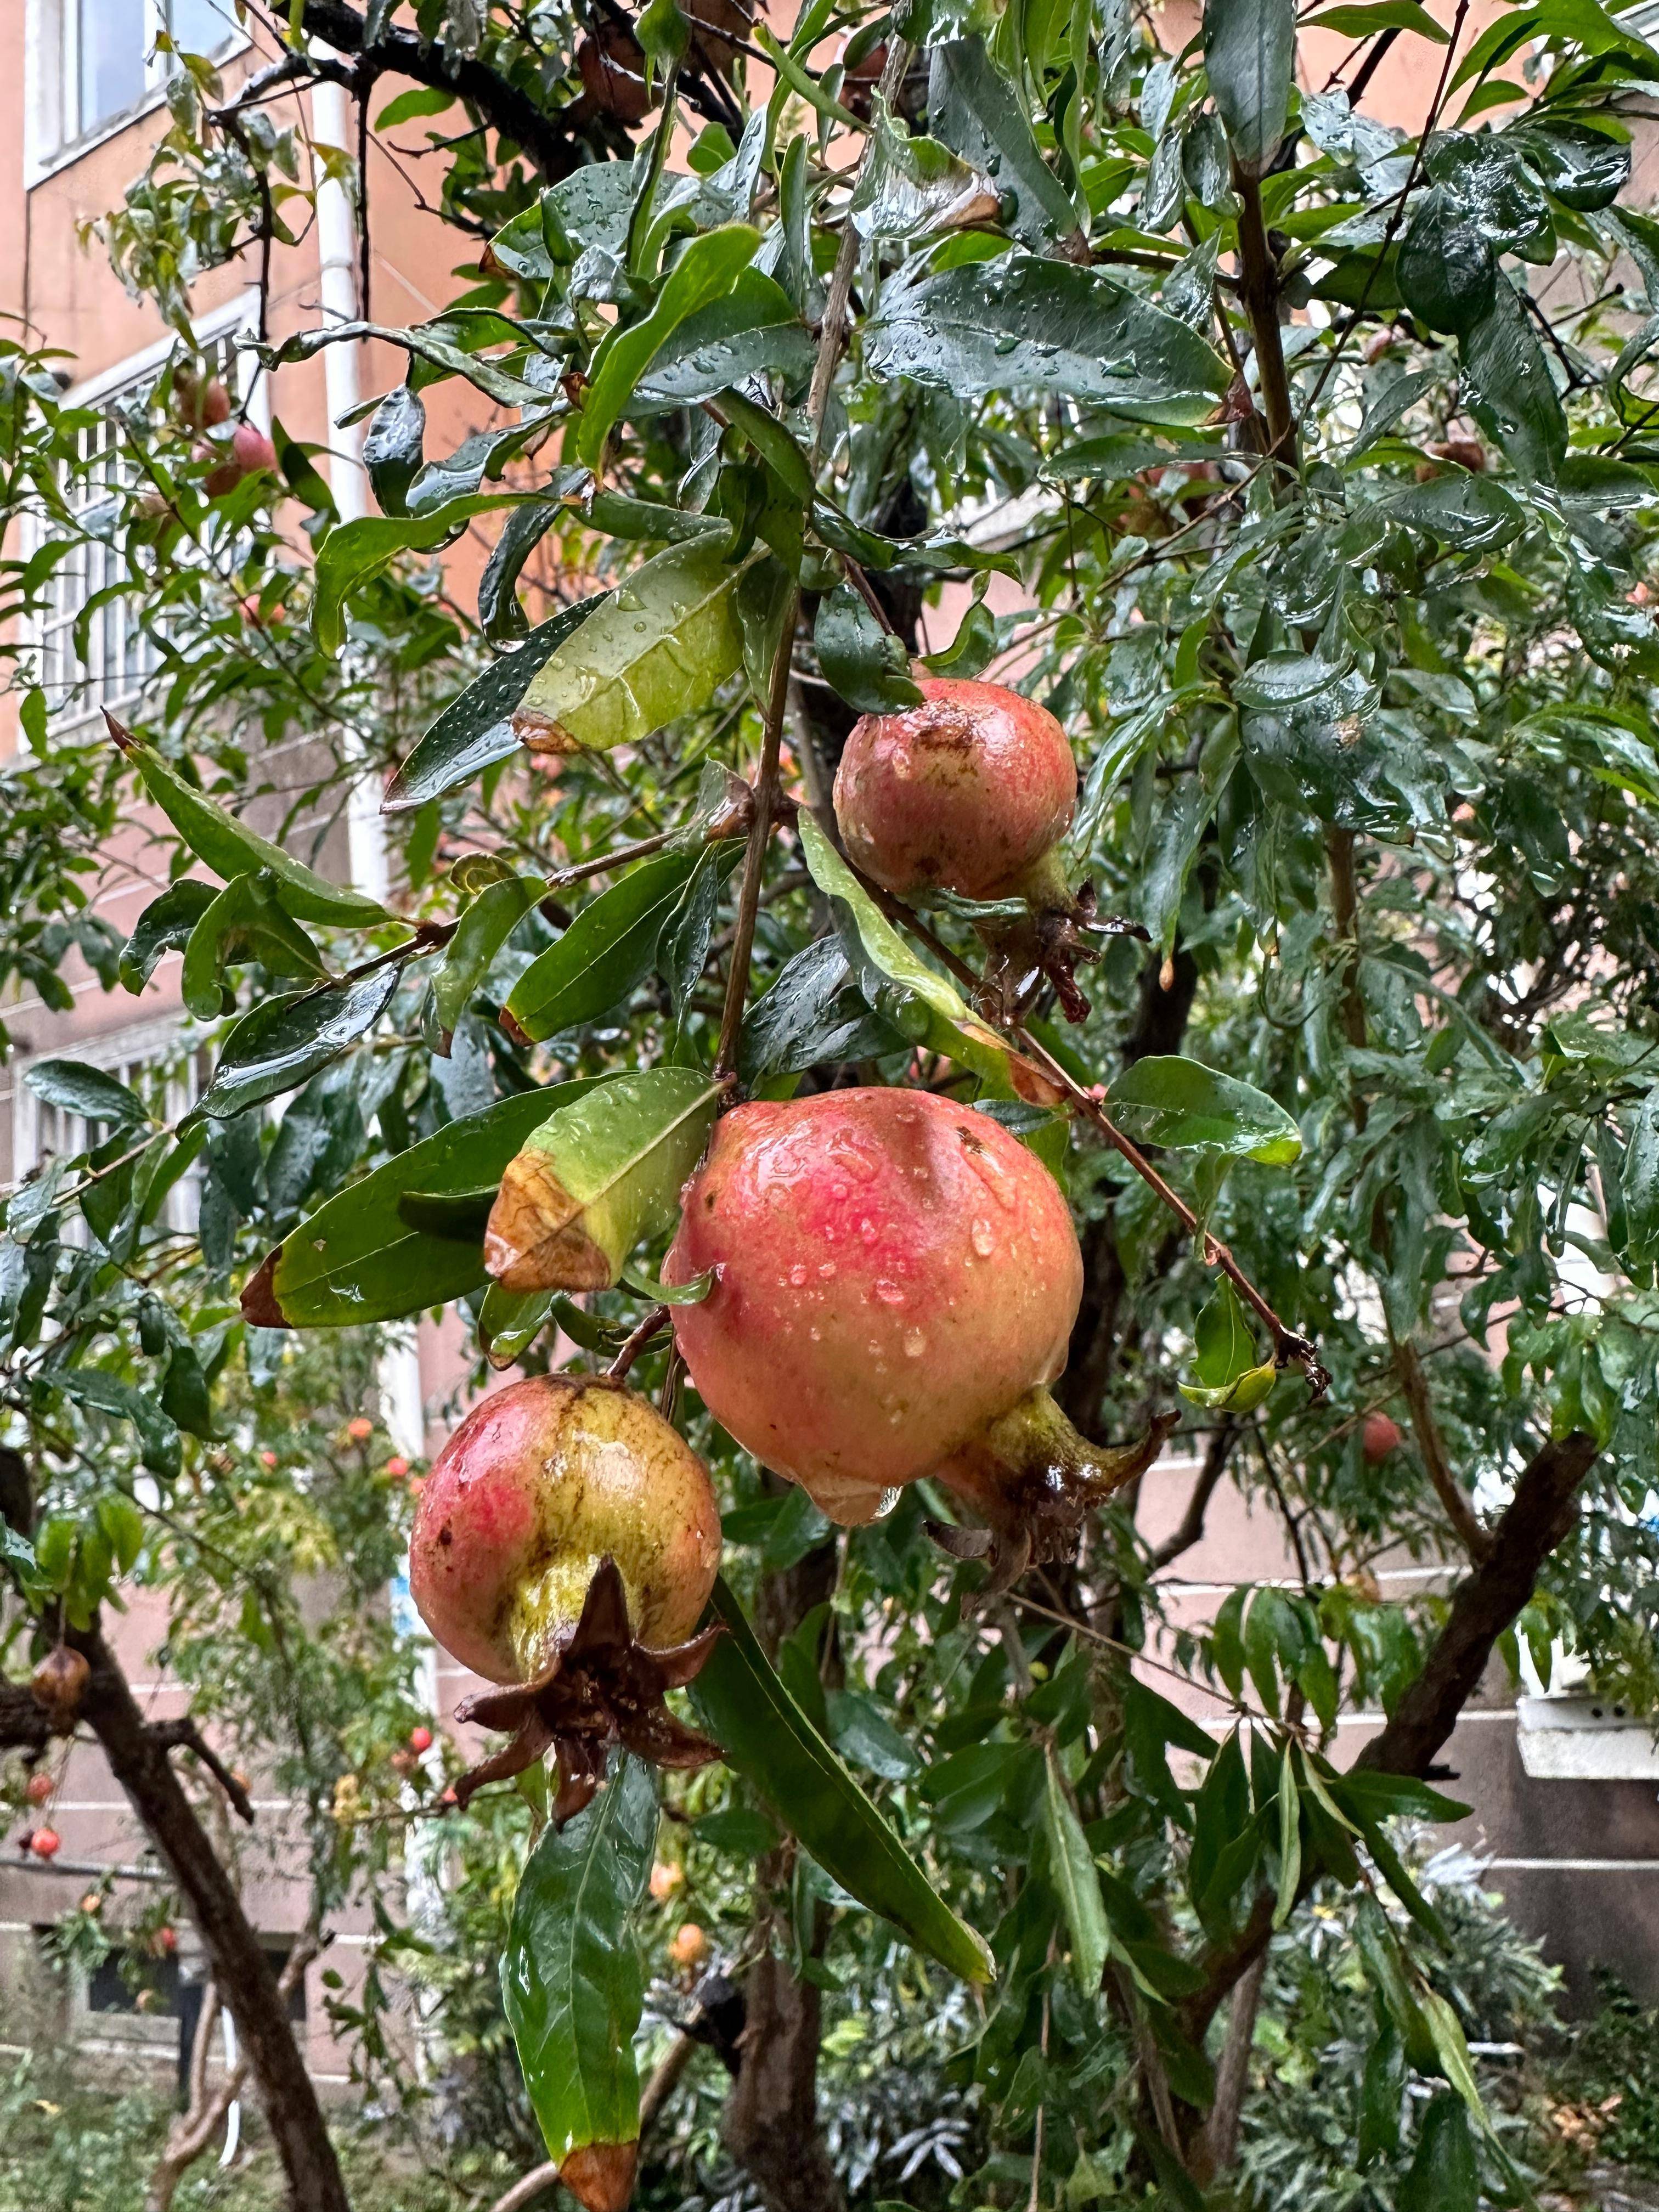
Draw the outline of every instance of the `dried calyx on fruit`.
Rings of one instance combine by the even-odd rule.
[[[417,1608],[438,1642],[467,1668],[507,1687],[471,1698],[457,1716],[513,1735],[511,1743],[465,1775],[454,1790],[461,1805],[482,1784],[513,1776],[556,1749],[560,1778],[553,1818],[561,1824],[590,1802],[614,1742],[660,1765],[690,1769],[720,1755],[718,1747],[668,1712],[664,1693],[694,1679],[720,1631],[693,1634],[714,1584],[721,1551],[718,1507],[705,1466],[647,1401],[603,1378],[553,1376],[518,1382],[482,1401],[454,1431],[426,1480],[410,1544],[410,1585]]]
[[[1053,983],[1069,1019],[1082,1020],[1089,1006],[1074,978],[1076,964],[1099,957],[1085,932],[1125,926],[1097,921],[1092,886],[1073,891],[1059,850],[1075,810],[1079,779],[1069,742],[1056,718],[1036,702],[999,684],[928,678],[919,707],[860,718],[848,738],[835,781],[834,805],[842,840],[854,863],[884,888],[905,899],[941,890],[975,902],[1022,902],[1024,912],[981,918],[975,923],[990,954],[983,988],[990,1013],[1007,1019],[1020,1013],[1046,979]]]
[[[682,1222],[662,1271],[665,1282],[681,1285],[712,1268],[714,1286],[702,1303],[675,1308],[672,1325],[691,1380],[714,1417],[767,1467],[799,1482],[831,1519],[853,1526],[874,1519],[899,1486],[931,1474],[963,1496],[991,1531],[959,1531],[952,1549],[994,1549],[993,1588],[1005,1587],[1030,1560],[1068,1553],[1085,1513],[1151,1462],[1174,1419],[1157,1421],[1144,1438],[1115,1450],[1092,1446],[1077,1432],[1045,1388],[1061,1372],[1083,1285],[1080,1254],[1064,1194],[1038,1159],[990,1116],[927,1092],[857,1089],[738,1108],[718,1123],[706,1162],[685,1188]]]

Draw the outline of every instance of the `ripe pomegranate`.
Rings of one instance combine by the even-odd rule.
[[[1083,1511],[1149,1462],[1172,1420],[1121,1452],[1097,1451],[1073,1431],[1044,1387],[1061,1372],[1082,1288],[1081,1257],[1065,1198],[1042,1163],[991,1118],[930,1093],[896,1089],[857,1089],[738,1107],[718,1122],[706,1162],[685,1187],[682,1221],[662,1270],[665,1282],[681,1285],[713,1268],[714,1286],[700,1304],[674,1309],[675,1335],[692,1381],[714,1417],[765,1465],[801,1484],[830,1517],[851,1526],[873,1520],[898,1486],[933,1474],[966,1495],[999,1534],[999,1577],[1018,1573],[1032,1549],[1050,1557],[1071,1541]]]
[[[978,902],[1024,899],[1027,916],[987,918],[977,926],[993,957],[986,988],[1006,1015],[1017,1012],[1048,975],[1070,1018],[1080,1020],[1089,1009],[1073,976],[1077,962],[1099,957],[1079,933],[1093,925],[1093,891],[1073,892],[1058,849],[1075,810],[1079,777],[1069,742],[1059,722],[1042,707],[1004,686],[973,681],[926,679],[921,705],[894,714],[863,716],[849,735],[834,783],[835,811],[848,854],[866,875],[902,898],[941,890]]]
[[[1362,1453],[1367,1465],[1376,1466],[1387,1460],[1402,1441],[1402,1431],[1389,1416],[1381,1412],[1373,1412],[1366,1416],[1362,1430]]]
[[[228,420],[231,410],[229,395],[222,381],[215,376],[204,382],[194,369],[182,363],[173,369],[172,384],[184,422],[195,429],[216,427]]]
[[[25,1788],[25,1798],[31,1806],[40,1807],[48,1803],[56,1792],[56,1784],[54,1778],[47,1773],[36,1771],[29,1777]]]
[[[430,1747],[434,1740],[432,1731],[424,1726],[417,1725],[410,1733],[408,1740],[409,1747],[417,1755],[425,1753]]]
[[[374,1422],[367,1417],[358,1416],[348,1422],[345,1432],[349,1440],[358,1443],[367,1442],[374,1433]]]
[[[156,1931],[155,1942],[160,1955],[170,1955],[176,1953],[178,1947],[178,1936],[175,1929],[170,1925],[164,1924]]]
[[[204,479],[204,489],[210,500],[224,497],[250,474],[276,471],[279,465],[276,452],[270,436],[252,424],[244,422],[235,426],[228,449],[216,446],[207,448],[206,457],[223,456]]]
[[[44,1709],[54,1733],[68,1735],[73,1732],[90,1674],[89,1664],[81,1653],[60,1644],[36,1665],[31,1678],[31,1690],[36,1702]]]
[[[470,1699],[457,1717],[514,1732],[513,1742],[462,1778],[459,1803],[483,1782],[516,1773],[556,1746],[562,1779],[555,1817],[563,1820],[590,1800],[613,1741],[667,1765],[695,1766],[718,1754],[715,1747],[667,1713],[662,1692],[693,1678],[718,1632],[692,1636],[718,1572],[720,1543],[718,1505],[704,1465],[647,1401],[602,1378],[548,1376],[514,1383],[477,1405],[449,1439],[425,1483],[410,1540],[410,1589],[424,1620],[446,1650],[486,1679],[515,1686]]]
[[[29,1847],[34,1855],[43,1860],[50,1860],[61,1849],[61,1838],[49,1826],[34,1830],[29,1840]]]

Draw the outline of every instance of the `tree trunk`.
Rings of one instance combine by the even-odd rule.
[[[225,1869],[168,1761],[167,1746],[146,1723],[117,1661],[100,1630],[69,1638],[88,1661],[91,1671],[80,1715],[97,1736],[112,1771],[182,1893],[206,1952],[215,1982],[235,2023],[283,2168],[293,2212],[350,2212],[341,2172],[308,2071],[294,2035],[272,1966],[250,1924]]]
[[[745,2024],[739,2045],[740,2063],[726,2112],[722,2135],[727,2148],[756,2183],[770,2212],[844,2212],[844,2197],[819,2124],[815,2093],[821,2028],[820,1992],[814,1984],[800,1980],[769,1944],[750,1972],[745,1986]],[[793,1568],[763,1579],[756,1610],[757,1633],[770,1656],[812,1608],[831,1596],[836,1579],[837,1547],[834,1540],[815,1548]],[[768,1921],[774,1914],[765,1898],[787,1878],[792,1847],[787,1846],[762,1863],[757,1883]],[[820,1907],[813,1948],[821,1950],[829,1917]]]

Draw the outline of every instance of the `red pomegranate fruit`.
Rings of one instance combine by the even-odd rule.
[[[38,1808],[47,1804],[55,1794],[56,1785],[54,1778],[49,1773],[35,1772],[29,1777],[25,1787],[25,1797],[27,1803]]]
[[[1073,891],[1059,850],[1075,810],[1079,779],[1068,738],[1057,720],[1036,702],[999,684],[951,679],[924,679],[921,704],[896,713],[864,715],[850,732],[836,775],[833,802],[843,842],[853,862],[883,887],[905,899],[943,890],[975,902],[1022,900],[1026,915],[986,917],[975,924],[992,956],[985,985],[988,996],[1006,1016],[1021,1012],[1045,976],[1054,983],[1068,1017],[1080,1020],[1089,1008],[1073,978],[1076,963],[1099,957],[1079,933],[1095,925],[1092,888]]]
[[[408,1747],[417,1755],[424,1754],[430,1747],[434,1739],[430,1729],[418,1725],[409,1733]]]
[[[29,1841],[29,1848],[36,1856],[46,1861],[55,1856],[61,1848],[61,1838],[52,1828],[43,1826],[33,1831]]]
[[[832,1519],[853,1526],[876,1518],[889,1492],[932,1473],[965,1493],[1000,1536],[1000,1571],[1033,1543],[1049,1556],[1073,1536],[1081,1511],[1147,1462],[1157,1443],[1101,1453],[1078,1435],[1043,1387],[1061,1372],[1083,1285],[1080,1253],[1063,1194],[1037,1158],[989,1116],[927,1092],[870,1087],[738,1107],[717,1123],[708,1157],[683,1194],[683,1218],[662,1271],[667,1284],[684,1284],[712,1268],[714,1286],[702,1303],[674,1309],[675,1335],[692,1382],[714,1416],[764,1465],[799,1482]]]
[[[1375,1466],[1385,1462],[1402,1442],[1402,1431],[1387,1413],[1374,1412],[1365,1416],[1361,1436],[1362,1455],[1367,1465]]]
[[[668,1714],[662,1692],[693,1679],[716,1633],[692,1635],[719,1571],[720,1537],[718,1506],[704,1464],[647,1401],[603,1378],[553,1376],[521,1381],[483,1401],[453,1434],[424,1483],[410,1541],[410,1588],[421,1615],[445,1650],[487,1680],[514,1686],[471,1699],[457,1717],[514,1733],[511,1744],[462,1779],[456,1794],[461,1804],[483,1782],[512,1775],[556,1747],[562,1779],[556,1817],[566,1819],[591,1798],[614,1741],[667,1765],[695,1766],[718,1754],[715,1747]]]
[[[87,1659],[78,1651],[60,1644],[39,1662],[31,1676],[31,1692],[36,1702],[43,1709],[54,1732],[64,1735],[73,1733],[91,1672]]]

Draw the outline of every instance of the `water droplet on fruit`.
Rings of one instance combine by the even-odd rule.
[[[811,1340],[816,1342],[821,1340],[822,1332],[818,1326],[815,1324],[809,1328],[809,1337]]]
[[[927,1338],[921,1329],[912,1329],[907,1333],[903,1341],[903,1350],[908,1358],[919,1359],[927,1351]]]
[[[994,1250],[995,1240],[992,1224],[987,1220],[981,1218],[975,1219],[971,1226],[970,1239],[974,1249],[981,1257],[988,1257]]]
[[[848,1194],[848,1186],[843,1182],[837,1182],[830,1185],[830,1194],[836,1200],[844,1200]]]
[[[887,1279],[882,1279],[875,1284],[876,1297],[885,1304],[896,1306],[903,1304],[905,1293],[902,1286]]]
[[[820,1263],[817,1271],[820,1279],[827,1280],[831,1279],[835,1276],[836,1270],[835,1262],[830,1260]]]
[[[1006,1210],[1012,1211],[1017,1204],[1018,1195],[1013,1180],[1004,1163],[987,1149],[977,1146],[968,1151],[966,1156],[969,1164],[1000,1205]]]
[[[798,1263],[790,1269],[789,1277],[790,1282],[798,1287],[805,1285],[808,1278],[808,1270],[805,1265]]]
[[[860,1233],[866,1243],[873,1242],[877,1235],[875,1224],[869,1217],[864,1217],[860,1223]]]

